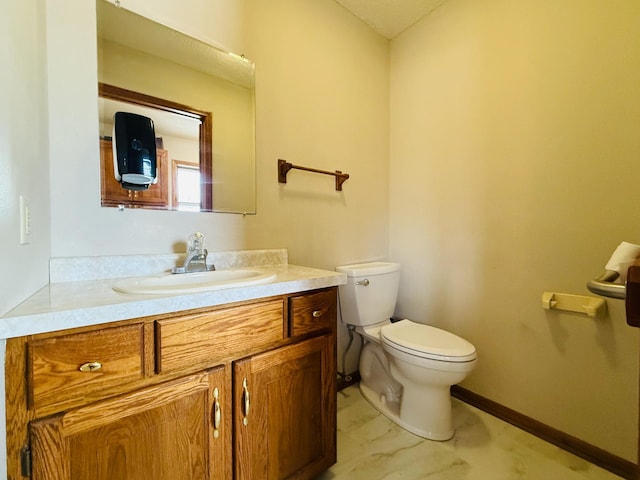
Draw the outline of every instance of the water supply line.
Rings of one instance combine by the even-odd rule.
[[[354,325],[347,324],[347,327],[349,338],[348,344],[343,352],[342,359],[342,372],[339,372],[342,377],[345,381],[350,382],[352,379],[351,375],[346,375],[346,356],[350,349],[353,342],[355,327]]]
[[[355,325],[346,324],[349,337],[348,343],[342,354],[342,371],[337,372],[340,377],[346,382],[349,383],[353,381],[353,374],[346,374],[346,358],[348,353],[351,348],[354,339]],[[361,341],[360,350],[357,357],[359,360],[360,353],[364,346],[365,340],[363,336],[359,334]],[[340,318],[342,321],[343,315],[342,317],[341,305],[338,300],[338,308],[340,312]],[[339,292],[338,295],[339,298]]]

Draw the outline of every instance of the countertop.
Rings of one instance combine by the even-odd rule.
[[[55,282],[48,285],[0,318],[0,338],[7,338],[105,323],[116,321],[238,302],[277,295],[294,293],[346,284],[346,277],[343,273],[288,264],[284,264],[251,266],[252,269],[262,270],[277,275],[272,282],[264,284],[214,290],[200,293],[169,295],[139,295],[119,293],[113,290],[112,286],[119,279],[111,278]]]

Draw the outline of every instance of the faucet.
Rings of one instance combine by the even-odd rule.
[[[204,246],[205,237],[203,233],[199,232],[195,232],[189,236],[186,257],[183,266],[173,268],[171,272],[175,274],[210,271],[215,270],[215,265],[207,265],[206,261],[208,253]]]

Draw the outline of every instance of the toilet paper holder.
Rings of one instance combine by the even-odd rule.
[[[605,314],[607,310],[607,305],[604,299],[595,297],[571,294],[544,291],[542,295],[542,308],[549,310],[559,310],[570,311],[585,314],[590,317],[594,318]]]

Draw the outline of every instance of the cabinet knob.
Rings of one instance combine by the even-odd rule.
[[[250,406],[250,395],[249,393],[247,380],[245,377],[243,380],[243,418],[242,422],[244,426],[248,425],[248,417]]]
[[[314,310],[312,313],[312,315],[314,318],[318,318],[322,316],[322,314],[323,314],[321,310]]]
[[[99,370],[103,367],[101,362],[93,361],[95,362],[89,362],[82,364],[78,369],[82,372],[94,372]]]
[[[221,410],[219,398],[219,391],[217,387],[213,390],[213,399],[214,397],[213,406],[213,428],[214,426],[213,434],[214,438],[218,438],[220,434],[221,416]]]

